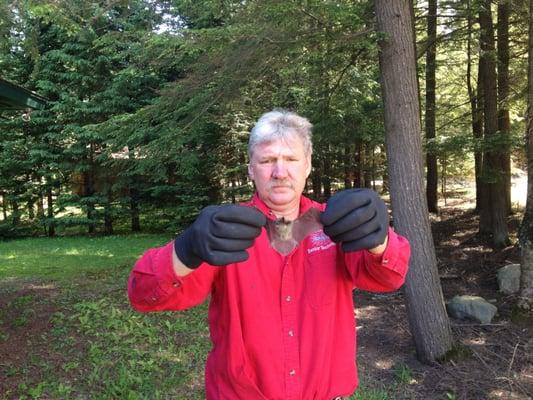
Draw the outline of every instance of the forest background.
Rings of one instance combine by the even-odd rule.
[[[246,142],[250,127],[260,114],[275,107],[288,108],[308,117],[314,124],[314,162],[307,193],[318,201],[329,197],[334,189],[369,186],[387,194],[388,184],[384,140],[383,109],[379,84],[378,39],[371,1],[326,2],[136,1],[75,2],[48,1],[2,2],[0,64],[3,78],[32,89],[49,100],[47,110],[33,112],[27,121],[20,113],[2,113],[0,159],[0,237],[82,232],[110,234],[114,232],[177,230],[190,222],[205,204],[239,201],[254,191],[246,172]],[[527,72],[527,1],[509,2],[506,66],[507,91],[504,98],[494,98],[507,121],[497,138],[483,138],[483,114],[479,60],[480,52],[479,1],[440,1],[435,36],[430,42],[427,36],[427,2],[417,2],[415,10],[418,70],[422,118],[429,130],[424,148],[430,159],[428,175],[439,177],[440,186],[431,183],[432,198],[452,184],[475,180],[475,158],[490,146],[505,147],[515,167],[525,170],[525,124]],[[431,62],[436,81],[429,115],[424,103],[431,93],[426,90],[427,49],[436,50],[436,60]],[[430,211],[436,211],[436,202],[430,201]]]
[[[435,217],[452,190],[474,187],[474,212],[479,240],[497,251],[516,243],[507,221],[524,211],[510,199],[512,177],[524,177],[528,164],[525,135],[528,97],[528,55],[529,1],[522,0],[390,1],[276,1],[110,0],[97,2],[69,1],[1,1],[0,6],[0,77],[37,92],[48,100],[46,109],[22,112],[1,111],[0,125],[0,239],[88,235],[92,237],[136,233],[162,233],[171,237],[193,221],[200,209],[209,204],[241,201],[254,191],[246,172],[248,132],[258,116],[274,107],[290,109],[308,117],[313,124],[313,167],[305,194],[322,202],[338,189],[367,186],[392,199],[393,216],[401,232],[411,211],[426,213],[410,224],[431,241],[431,234],[418,226],[430,211]],[[386,4],[403,5],[397,16],[410,13],[409,33],[413,41],[419,126],[409,133],[422,139],[423,148],[405,144],[391,149],[397,135],[386,128],[387,114],[382,85],[395,79],[385,73],[383,42],[389,39],[377,26],[393,22],[374,11],[387,8]],[[451,350],[451,331],[442,303],[434,252],[425,260],[415,251],[412,271],[429,272],[432,284],[422,285],[415,273],[405,291],[418,357],[429,363]],[[424,197],[424,207],[394,206],[394,175],[413,183],[422,178],[412,166],[423,163],[424,191],[413,194]],[[409,167],[401,170],[391,163],[395,157]],[[404,113],[401,107],[393,115],[401,119]],[[424,243],[412,237],[413,245]],[[426,285],[430,293],[419,292]]]

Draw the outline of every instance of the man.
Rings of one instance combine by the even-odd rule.
[[[207,206],[191,226],[165,247],[149,250],[135,265],[129,280],[129,296],[133,307],[138,311],[181,310],[202,303],[210,293],[209,322],[213,346],[206,363],[206,399],[276,399],[328,400],[351,395],[357,387],[354,308],[351,291],[356,287],[372,291],[392,291],[404,283],[410,251],[408,241],[389,228],[386,206],[376,193],[367,189],[344,190],[336,194],[325,204],[315,203],[301,194],[311,170],[311,124],[304,118],[286,111],[273,111],[263,115],[252,130],[249,142],[249,174],[257,190],[250,202],[242,205]],[[274,220],[293,221],[313,208],[317,209],[321,224],[285,255],[274,248],[265,228],[275,226]]]

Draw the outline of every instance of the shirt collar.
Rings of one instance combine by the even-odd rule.
[[[274,213],[259,196],[257,192],[255,192],[249,204],[254,207],[255,207],[265,214],[269,219],[275,220],[276,218]],[[308,211],[312,206],[312,200],[302,195],[300,197],[299,215],[301,215]]]

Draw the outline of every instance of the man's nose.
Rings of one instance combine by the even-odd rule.
[[[287,167],[286,163],[282,160],[277,160],[274,164],[273,168],[272,175],[274,178],[279,179],[287,177],[288,174]]]

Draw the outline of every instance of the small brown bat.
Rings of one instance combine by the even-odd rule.
[[[293,221],[286,221],[285,218],[280,218],[274,221],[270,220],[267,221],[266,229],[272,247],[282,255],[287,255],[308,235],[321,229],[322,225],[320,221],[320,210],[311,207],[308,211]]]

